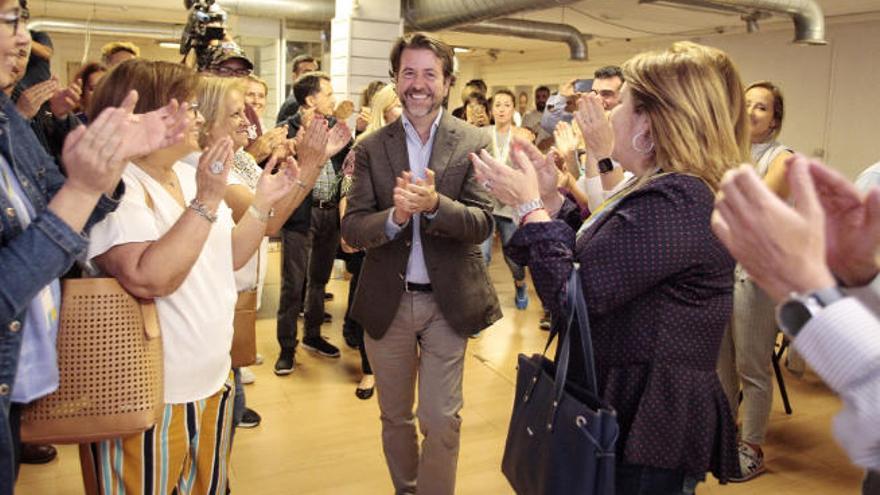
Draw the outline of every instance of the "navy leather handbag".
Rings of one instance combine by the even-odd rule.
[[[518,495],[614,495],[615,446],[618,434],[617,416],[613,408],[599,397],[597,389],[590,331],[586,304],[577,269],[573,269],[567,287],[567,314],[554,323],[567,324],[566,331],[561,333],[556,363],[546,357],[547,350],[560,329],[554,324],[543,354],[519,355],[515,400],[502,462],[502,471]],[[566,381],[572,348],[571,332],[579,332],[582,347],[573,352],[583,352],[587,389]]]

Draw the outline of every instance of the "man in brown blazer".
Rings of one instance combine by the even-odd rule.
[[[391,53],[392,73],[403,109],[402,118],[369,136],[356,145],[354,179],[342,228],[343,237],[352,247],[368,249],[351,314],[364,328],[366,349],[375,374],[383,429],[383,447],[394,487],[397,494],[453,494],[458,456],[464,358],[468,338],[501,318],[498,301],[482,259],[479,245],[493,230],[491,203],[485,191],[475,182],[468,154],[489,146],[489,137],[441,108],[452,81],[452,47],[419,32],[399,39]],[[416,382],[419,390],[418,420],[424,438],[420,452],[413,411]]]

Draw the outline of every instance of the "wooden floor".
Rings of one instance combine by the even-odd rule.
[[[258,325],[258,345],[266,364],[252,367],[257,377],[256,383],[246,386],[248,405],[263,415],[259,428],[237,430],[232,460],[231,484],[236,494],[335,494],[391,494],[392,489],[381,452],[379,413],[375,397],[364,402],[353,395],[360,373],[358,353],[345,347],[341,335],[341,323],[344,312],[348,285],[344,280],[332,280],[328,288],[336,297],[327,306],[334,322],[323,326],[323,334],[344,351],[341,359],[318,358],[304,351],[298,352],[296,372],[286,377],[277,377],[271,372],[278,350],[275,338],[275,315],[278,293],[278,264],[271,264]],[[457,493],[465,495],[507,494],[512,492],[499,469],[512,401],[517,353],[540,352],[547,334],[539,330],[540,305],[533,291],[528,309],[520,312],[513,307],[513,283],[500,255],[494,257],[491,271],[506,317],[469,343],[465,367],[463,419]],[[765,451],[768,473],[747,483],[721,486],[711,479],[698,487],[698,494],[859,494],[861,472],[850,464],[831,436],[830,420],[841,405],[816,376],[809,371],[802,380],[785,374],[795,414],[786,416],[776,393]],[[17,486],[17,494],[82,495],[77,450],[71,446],[59,446],[60,457],[46,466],[23,466]]]

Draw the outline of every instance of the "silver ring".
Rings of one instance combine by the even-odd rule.
[[[214,161],[210,166],[209,170],[212,174],[217,175],[223,174],[224,166],[223,162],[219,161]]]

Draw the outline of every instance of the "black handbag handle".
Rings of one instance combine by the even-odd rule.
[[[560,340],[560,345],[554,378],[555,394],[552,416],[555,419],[555,411],[562,398],[567,377],[571,350],[571,333],[576,330],[579,334],[583,356],[585,377],[587,381],[586,385],[593,394],[598,396],[598,389],[595,370],[595,365],[590,327],[585,297],[576,264],[572,269],[567,285],[567,304],[565,308],[568,312],[567,325],[567,330]],[[545,353],[556,336],[559,332],[559,325],[553,325],[545,349]]]

